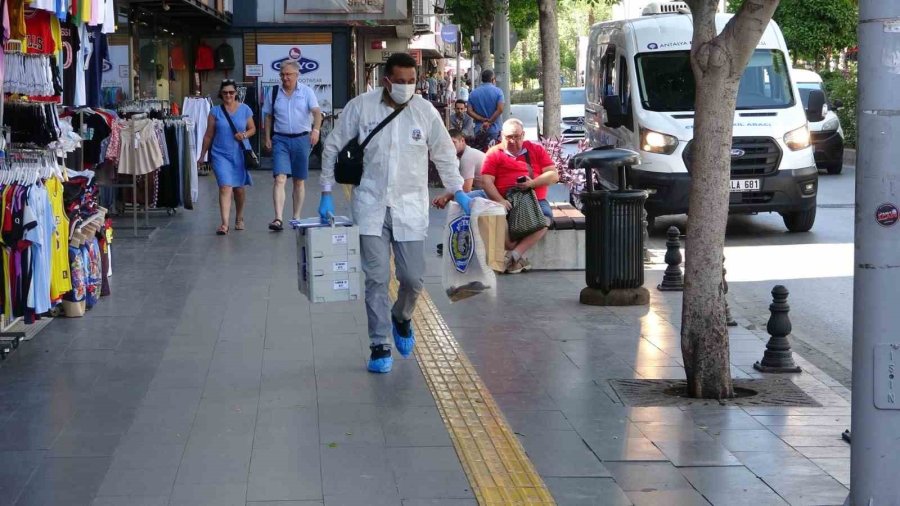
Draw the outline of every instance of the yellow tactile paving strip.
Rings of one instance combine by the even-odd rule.
[[[554,500],[495,401],[441,316],[427,292],[422,290],[413,318],[416,341],[415,356],[447,429],[479,505],[484,506],[507,505],[556,505]],[[397,280],[392,278],[390,291],[392,299],[396,297]],[[343,191],[349,202],[351,193],[349,185],[344,185]]]
[[[456,340],[427,293],[422,291],[413,319],[417,343],[415,353],[417,360],[438,407],[479,504],[484,506],[505,505],[555,505],[555,502],[493,398]],[[396,292],[396,281],[392,281],[392,297]]]

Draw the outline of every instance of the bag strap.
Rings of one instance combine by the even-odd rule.
[[[271,113],[272,119],[272,127],[274,131],[275,125],[275,107],[277,96],[279,92],[279,86],[275,85],[272,89],[271,107],[272,111]]]
[[[364,149],[373,137],[404,110],[406,106],[402,105],[397,108],[388,116],[378,124],[372,132],[370,132],[359,148]]]
[[[232,119],[230,115],[223,104],[219,105],[226,119],[229,124],[231,129],[234,134],[237,134],[238,132]],[[242,142],[235,139],[241,146],[244,151],[248,150]]]
[[[526,150],[524,154],[525,159],[528,169],[528,175],[529,179],[534,179],[534,172],[533,167],[531,163],[529,153],[526,148]]]

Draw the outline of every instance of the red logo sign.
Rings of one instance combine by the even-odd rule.
[[[875,218],[879,225],[886,227],[892,226],[900,220],[900,211],[893,203],[884,203],[878,207],[875,213]]]

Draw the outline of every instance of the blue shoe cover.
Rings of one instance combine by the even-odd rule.
[[[391,356],[375,359],[369,359],[367,367],[367,371],[374,373],[388,373],[392,370],[393,360]]]
[[[407,325],[409,329],[408,336],[406,337],[401,336],[398,330],[398,322],[392,317],[392,332],[394,340],[395,348],[401,355],[401,356],[405,358],[409,357],[413,350],[415,343],[415,338],[413,328],[410,321]]]

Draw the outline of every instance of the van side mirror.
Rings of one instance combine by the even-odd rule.
[[[626,119],[626,113],[622,102],[619,96],[612,95],[604,97],[603,102],[603,106],[607,114],[607,119],[606,124],[611,127],[616,128],[623,125]]]
[[[544,107],[544,103],[543,101],[539,101],[537,104],[538,109],[539,108],[543,108]]]
[[[833,110],[837,110],[845,106],[842,100],[838,99],[835,99],[832,104],[832,108]]]
[[[807,120],[814,123],[819,122],[824,120],[823,112],[825,104],[825,96],[823,92],[819,90],[811,90],[809,96],[806,111]]]

